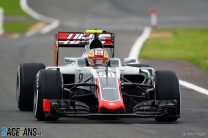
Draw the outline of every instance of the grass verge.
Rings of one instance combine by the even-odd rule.
[[[1,6],[4,10],[4,14],[5,18],[4,23],[3,25],[5,34],[14,34],[12,33],[19,34],[23,34],[28,31],[29,27],[30,28],[37,23],[36,21],[32,19],[29,15],[22,10],[20,6],[20,0],[0,0],[0,8]]]
[[[23,33],[27,32],[29,28],[35,24],[37,22],[5,22],[4,27],[4,29],[7,31],[5,32],[9,34],[12,33]]]
[[[150,37],[145,43],[142,49],[140,54],[141,58],[146,58],[167,59],[187,60],[199,66],[203,69],[204,69],[208,70],[208,28],[188,28],[184,29],[157,29],[153,31]]]
[[[30,17],[21,9],[20,4],[20,0],[0,0],[0,8],[1,6],[4,10],[4,12],[5,16],[9,16],[7,15],[12,16],[10,15],[15,16],[26,16]]]

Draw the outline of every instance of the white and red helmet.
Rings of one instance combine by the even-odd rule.
[[[94,67],[101,66],[107,66],[109,59],[107,51],[101,48],[94,48],[96,49],[92,49],[89,51],[88,60],[89,65]]]

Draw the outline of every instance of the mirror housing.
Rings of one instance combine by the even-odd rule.
[[[137,58],[124,58],[124,65],[137,63],[137,61],[138,63]]]
[[[64,60],[66,62],[72,64],[70,63],[75,63],[76,62],[76,58],[65,57]]]

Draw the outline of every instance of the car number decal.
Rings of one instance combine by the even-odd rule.
[[[108,77],[115,78],[116,76],[117,75],[113,72],[107,72],[109,73],[104,72],[100,72],[99,71],[98,76],[102,78],[105,77],[103,78]]]

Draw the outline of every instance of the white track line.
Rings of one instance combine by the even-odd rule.
[[[131,49],[130,54],[129,52],[129,57],[132,58],[136,58],[136,60],[139,56],[139,54],[144,43],[149,37],[151,33],[151,28],[149,27],[145,27],[143,32],[138,38],[135,42]],[[198,86],[194,84],[181,80],[179,80],[180,85],[188,88],[203,94],[208,95],[208,90],[207,90],[204,88]]]
[[[131,49],[130,53],[129,54],[129,58],[136,58],[137,59],[138,58],[142,47],[144,43],[149,37],[151,33],[151,28],[149,27],[145,27],[143,33],[138,38],[135,42]]]
[[[180,85],[181,85],[188,88],[192,89],[203,94],[208,95],[208,90],[205,89],[194,84],[181,80],[179,80]]]
[[[55,19],[41,15],[39,14],[28,6],[27,0],[20,0],[20,5],[23,10],[31,16],[37,20],[48,23],[50,24],[48,25],[41,30],[40,33],[44,34],[47,33],[56,28],[60,25],[60,21],[57,19]],[[37,33],[31,32],[33,33],[29,32],[25,35],[27,36],[31,36],[35,34]]]

